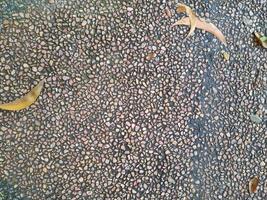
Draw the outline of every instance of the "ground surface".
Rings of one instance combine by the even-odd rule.
[[[221,0],[199,1],[183,1],[201,16],[211,20],[226,36],[228,45],[224,46],[211,34],[198,30],[190,38],[185,39],[189,27],[169,27],[184,15],[175,13],[175,6],[178,2],[159,0],[147,1],[137,0],[127,1],[111,0],[68,0],[30,1],[8,0],[0,2],[1,31],[0,36],[0,102],[7,102],[21,96],[42,79],[46,79],[45,87],[37,103],[27,109],[17,112],[0,111],[0,199],[135,199],[210,199],[214,200],[221,199],[233,200],[240,199],[267,199],[267,173],[266,94],[267,51],[258,45],[253,36],[254,31],[267,32],[267,1],[233,1]],[[254,176],[259,176],[260,180],[258,191],[254,194],[248,194],[248,181]],[[222,51],[230,53],[230,61],[225,61],[222,56]],[[146,56],[154,51],[157,57],[146,61]],[[173,14],[170,18],[164,15],[167,6]],[[262,119],[251,120],[251,114],[255,114]]]

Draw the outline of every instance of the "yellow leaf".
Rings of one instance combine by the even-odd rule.
[[[206,22],[204,19],[200,18],[196,18],[196,27],[200,29],[202,29],[213,34],[214,35],[224,44],[226,45],[226,40],[224,35],[223,34],[214,24]],[[172,25],[172,26],[181,25],[185,25],[189,26],[190,25],[190,21],[189,17],[186,17],[179,20]]]
[[[249,183],[249,191],[250,193],[254,193],[258,190],[257,189],[259,182],[259,178],[256,176],[250,180]]]
[[[197,19],[196,15],[195,15],[190,7],[184,4],[181,4],[179,3],[176,10],[177,10],[178,13],[185,13],[189,16],[190,26],[190,30],[187,36],[188,37],[193,33],[196,27],[196,19]]]
[[[15,111],[21,110],[28,107],[34,103],[37,99],[40,94],[44,84],[44,80],[40,81],[38,85],[37,85],[29,92],[24,96],[19,99],[13,101],[8,103],[0,104],[0,109],[6,110]]]

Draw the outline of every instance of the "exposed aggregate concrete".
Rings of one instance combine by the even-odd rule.
[[[183,16],[175,13],[176,1],[148,1],[134,0],[130,1],[70,0],[28,1],[23,3],[18,1],[1,2],[0,62],[0,102],[8,102],[24,94],[41,79],[46,78],[45,87],[38,101],[28,109],[18,112],[0,111],[0,191],[9,199],[172,199],[267,199],[267,181],[266,88],[267,52],[255,42],[253,31],[266,32],[267,6],[265,1],[183,1],[201,16],[210,20],[226,35],[228,45],[224,46],[211,34],[197,29],[191,38],[185,39],[189,27],[177,27],[171,28],[171,24]],[[258,190],[255,194],[248,194],[248,182],[255,174],[261,178]],[[262,119],[262,123],[254,123],[250,117],[254,113]],[[222,50],[230,54],[229,62],[223,59]],[[166,16],[166,8],[170,11],[171,17]]]

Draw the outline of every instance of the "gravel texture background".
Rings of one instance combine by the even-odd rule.
[[[171,24],[184,15],[175,13],[176,1],[154,0],[124,0],[53,0],[41,1],[1,0],[0,8],[0,102],[7,102],[23,95],[42,79],[46,79],[45,87],[37,102],[27,109],[17,112],[0,111],[0,199],[34,199],[38,200],[85,199],[152,199],[215,200],[220,199],[235,200],[240,199],[267,200],[267,136],[266,132],[267,62],[267,51],[256,43],[253,31],[259,31],[267,34],[267,2],[263,0],[253,1],[227,0],[183,1],[188,5],[200,16],[210,20],[226,35],[228,45],[224,46],[213,35],[197,29],[192,37],[186,38],[189,28],[183,26],[171,28]],[[248,194],[248,182],[254,176],[259,176],[260,180],[258,191],[254,194]],[[227,61],[223,60],[222,51],[228,52],[231,58]],[[173,16],[165,16],[167,7]],[[251,118],[253,114],[259,116],[261,120]],[[147,55],[154,57],[148,60]]]

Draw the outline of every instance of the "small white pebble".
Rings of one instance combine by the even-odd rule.
[[[37,67],[34,67],[32,68],[33,72],[37,72],[38,71]]]
[[[133,11],[133,8],[132,7],[128,7],[127,10],[129,12]]]
[[[80,177],[79,180],[80,183],[84,182],[83,181],[83,177]]]
[[[82,26],[86,26],[87,25],[87,21],[85,20],[82,21]]]
[[[69,79],[69,77],[68,76],[64,76],[62,77],[64,81],[70,80]]]
[[[26,63],[24,63],[23,66],[24,68],[28,68],[30,66]]]

